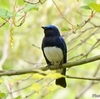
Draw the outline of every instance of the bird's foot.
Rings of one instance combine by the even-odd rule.
[[[62,67],[62,63],[63,65],[62,60],[59,65],[60,70]]]
[[[49,64],[45,67],[48,69],[52,68],[51,67],[51,64]]]

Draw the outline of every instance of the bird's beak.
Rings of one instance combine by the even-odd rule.
[[[41,28],[45,29],[45,27],[43,25]]]

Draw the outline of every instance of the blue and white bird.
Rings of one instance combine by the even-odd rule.
[[[45,35],[42,42],[42,48],[43,54],[48,65],[48,66],[52,65],[56,65],[60,66],[61,64],[61,67],[63,63],[66,63],[67,59],[67,54],[66,56],[67,52],[67,49],[66,44],[64,40],[60,35],[60,33],[57,27],[53,25],[48,25],[44,27],[41,27],[44,29],[44,33]],[[65,88],[66,86],[66,81],[64,77],[63,77],[56,79],[56,84],[61,86]],[[61,68],[60,73],[64,75],[66,74],[66,68],[62,69]]]

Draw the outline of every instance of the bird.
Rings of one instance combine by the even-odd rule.
[[[42,26],[42,27],[44,31],[44,37],[42,41],[42,45],[41,48],[45,59],[48,67],[52,65],[55,65],[62,66],[63,63],[66,63],[67,59],[67,49],[66,44],[64,40],[60,34],[59,29],[54,25],[49,25],[45,26]],[[59,85],[64,88],[67,86],[66,81],[64,77],[60,77],[62,78],[57,78],[56,81],[56,85]],[[66,73],[66,68],[58,70],[62,75],[65,75]]]

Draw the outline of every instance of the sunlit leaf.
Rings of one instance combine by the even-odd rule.
[[[1,8],[0,9],[0,17],[5,18],[10,18],[12,15],[12,13],[5,9]]]
[[[22,99],[22,97],[20,96],[15,97],[17,98],[13,98],[16,99]]]
[[[36,10],[37,12],[38,8],[36,5],[31,4],[27,4],[23,10],[23,12],[27,12],[31,10]]]
[[[62,29],[61,27],[61,31],[69,31],[71,29],[67,27],[63,27]]]
[[[32,77],[36,79],[40,79],[46,77],[38,73],[35,73]]]
[[[36,83],[34,83],[34,85],[33,83],[31,87],[30,85],[30,89],[37,91],[39,91],[41,88],[40,84]]]
[[[56,78],[64,77],[62,74],[58,73],[51,73],[47,75],[46,78],[53,78],[58,79]]]
[[[16,77],[16,78],[11,81],[13,82],[18,82],[18,81],[26,78],[30,76],[30,74],[24,74],[26,75],[21,75]]]
[[[4,82],[3,81],[2,77],[1,79],[0,77],[0,83]]]
[[[100,4],[92,3],[89,4],[89,5],[94,11],[99,12],[100,12]]]
[[[0,94],[0,99],[2,99],[6,98],[7,94],[3,93],[2,91]]]
[[[56,84],[52,84],[52,85],[46,87],[47,90],[52,91],[56,89]]]

